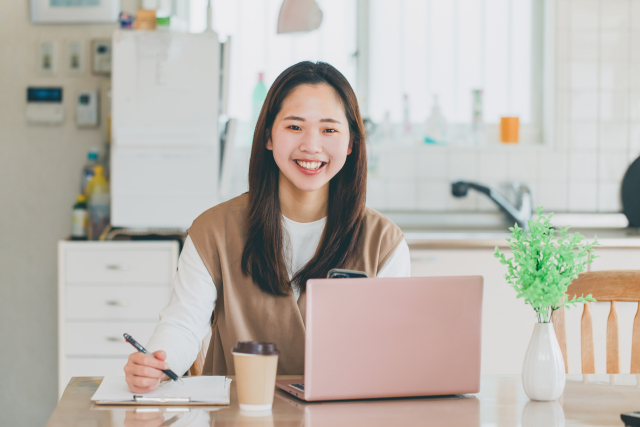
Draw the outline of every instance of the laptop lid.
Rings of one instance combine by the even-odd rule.
[[[307,282],[306,334],[305,353],[305,400],[329,400],[478,393],[480,380],[481,323],[483,278],[479,276],[447,277],[313,279]]]

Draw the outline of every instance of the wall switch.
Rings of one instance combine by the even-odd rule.
[[[56,59],[57,44],[52,41],[43,41],[38,44],[37,55],[37,69],[38,73],[42,74],[51,75],[55,74],[57,68]]]
[[[112,43],[111,39],[97,39],[92,41],[91,45],[92,57],[92,72],[95,74],[111,74],[111,61]]]
[[[82,41],[75,40],[71,41],[67,41],[66,46],[66,56],[65,54],[66,71],[71,74],[79,75],[84,73],[85,66],[84,44]]]
[[[99,92],[96,90],[92,90],[88,91],[80,91],[77,96],[77,105],[76,116],[77,126],[85,128],[88,127],[97,127],[99,124]]]
[[[62,97],[63,89],[60,87],[27,87],[27,100],[26,117],[29,124],[61,124],[64,119],[64,108],[62,104]]]

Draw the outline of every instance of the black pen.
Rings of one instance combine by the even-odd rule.
[[[132,345],[137,351],[155,358],[152,354],[147,351],[147,350],[128,334],[124,333],[123,335],[126,341]],[[162,370],[163,374],[164,373],[168,376],[174,381],[179,381],[180,379],[172,370],[168,369],[167,370]]]

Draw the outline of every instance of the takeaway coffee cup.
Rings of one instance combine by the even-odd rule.
[[[240,341],[232,351],[235,367],[237,391],[240,409],[244,411],[268,411],[272,409],[279,352],[274,343],[260,342],[246,342]]]

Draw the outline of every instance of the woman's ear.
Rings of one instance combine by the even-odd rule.
[[[272,151],[273,149],[273,147],[271,139],[272,138],[268,138],[268,139],[265,145],[267,149]]]
[[[350,139],[349,146],[347,151],[347,155],[350,155],[352,152],[352,145],[353,145],[351,140]]]

